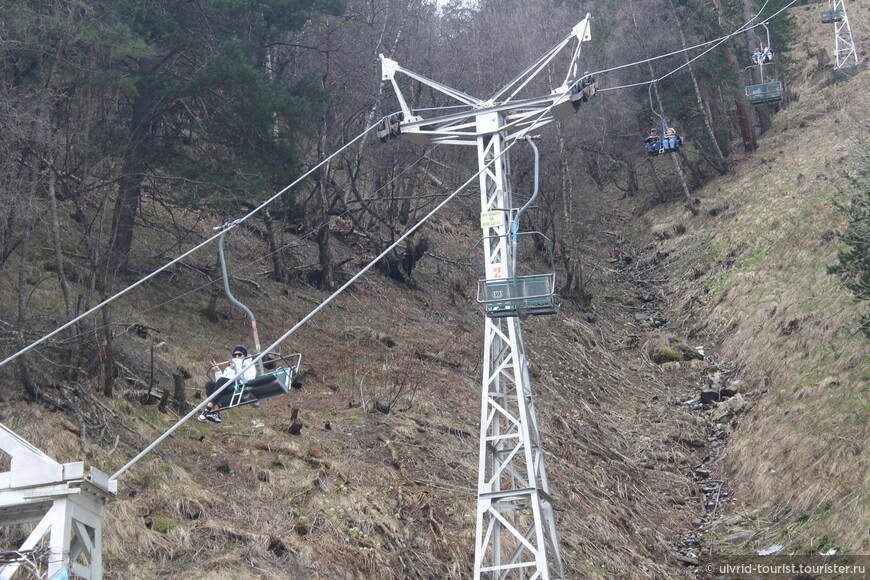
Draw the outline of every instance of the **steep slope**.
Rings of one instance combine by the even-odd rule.
[[[644,215],[649,234],[634,238],[641,268],[651,268],[662,281],[657,287],[667,298],[665,311],[676,326],[733,371],[728,377],[749,404],[729,427],[727,451],[715,463],[715,473],[733,488],[732,516],[708,532],[707,549],[747,555],[778,544],[788,553],[817,553],[834,548],[841,553],[866,554],[870,546],[866,524],[870,517],[867,436],[870,375],[870,343],[856,328],[859,308],[826,267],[836,263],[837,234],[844,222],[834,205],[852,163],[853,141],[870,113],[867,97],[870,79],[865,65],[834,72],[816,56],[833,45],[833,31],[818,24],[815,5],[794,10],[805,43],[789,56],[803,67],[787,83],[796,101],[773,117],[773,127],[759,140],[759,149],[736,166],[733,172],[696,192],[699,217],[692,217],[675,207],[660,207]],[[848,3],[853,23],[867,16],[867,2]]]
[[[728,550],[743,554],[780,542],[794,552],[817,551],[821,543],[866,554],[868,342],[851,330],[857,308],[824,268],[833,261],[840,218],[830,205],[846,159],[845,130],[826,148],[835,121],[845,129],[867,93],[867,72],[826,87],[831,68],[809,69],[791,85],[800,99],[776,115],[757,152],[743,158],[731,173],[695,193],[699,216],[688,215],[681,204],[645,208],[646,198],[623,199],[603,191],[597,202],[604,220],[589,234],[587,271],[594,304],[585,311],[567,303],[560,314],[523,321],[567,578],[693,578],[695,565]],[[427,227],[435,248],[415,273],[416,288],[401,287],[371,273],[280,347],[303,354],[302,387],[253,409],[225,413],[222,425],[189,423],[121,478],[119,499],[109,506],[104,529],[107,578],[468,578],[473,554],[483,314],[472,298],[477,274],[455,264],[474,244],[476,208],[462,205]],[[98,394],[95,385],[45,380],[45,391],[79,407],[67,413],[18,402],[15,386],[4,390],[3,422],[63,462],[83,459],[111,473],[175,422],[176,414],[138,402],[151,377],[150,350],[156,343],[158,389],[170,387],[173,375],[186,376],[190,399],[200,395],[205,360],[223,355],[249,332],[241,313],[221,299],[217,323],[203,317],[210,298],[190,269],[180,269],[114,307],[117,357],[124,369],[113,400]],[[233,281],[238,297],[257,313],[263,343],[279,335],[327,297],[299,281],[287,289],[251,272]],[[749,405],[728,414],[716,403],[700,405],[700,393],[726,383]],[[229,252],[236,263],[256,261],[263,252],[256,234],[235,234]],[[343,245],[347,277],[366,262]],[[798,9],[801,25],[812,31],[814,11]],[[814,65],[814,44],[793,58]]]

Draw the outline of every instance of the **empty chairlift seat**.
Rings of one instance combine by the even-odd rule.
[[[838,10],[828,10],[826,11],[820,11],[820,17],[821,23],[827,24],[832,23],[840,22],[843,20],[843,16],[842,11]]]
[[[755,85],[750,85],[746,87],[746,94],[749,100],[752,105],[781,101],[783,96],[783,85],[781,81],[775,81],[773,82],[763,83]]]
[[[221,408],[230,408],[248,404],[254,404],[264,399],[288,393],[292,385],[293,380],[299,370],[301,362],[301,354],[297,353],[292,355],[282,356],[276,353],[269,353],[263,363],[275,370],[259,376],[245,383],[235,385],[233,389],[226,389],[217,400]]]
[[[400,111],[391,115],[384,117],[378,124],[376,128],[376,132],[379,139],[383,144],[389,139],[398,137],[401,133],[400,123],[404,120],[404,113]]]
[[[559,310],[560,305],[558,297],[555,293],[555,273],[550,274],[522,276],[508,279],[491,279],[478,281],[478,302],[485,305],[487,316],[493,318],[516,316],[556,314]]]

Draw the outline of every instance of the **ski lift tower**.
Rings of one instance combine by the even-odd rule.
[[[589,14],[563,39],[506,86],[483,101],[412,72],[380,54],[383,81],[391,82],[402,110],[383,119],[377,129],[382,142],[402,134],[415,143],[476,146],[480,172],[481,220],[487,281],[518,282],[513,247],[509,239],[514,215],[509,178],[509,149],[515,141],[526,137],[531,131],[572,114],[596,91],[593,78],[578,74],[581,44],[591,39]],[[533,400],[519,317],[519,309],[511,316],[485,317],[479,465],[474,571],[475,579],[560,579],[564,577],[542,447]],[[460,102],[460,111],[425,119],[410,110],[395,78],[400,72]],[[571,43],[575,45],[563,84],[548,95],[521,99],[517,95]]]
[[[833,23],[835,26],[835,45],[836,67],[839,70],[852,57],[857,65],[859,63],[858,56],[855,46],[844,0],[829,0],[829,10],[821,11],[820,16],[822,23]]]

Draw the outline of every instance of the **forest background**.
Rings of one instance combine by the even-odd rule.
[[[494,92],[591,12],[593,40],[583,47],[582,66],[597,73],[598,95],[577,114],[542,131],[539,207],[527,225],[553,240],[554,263],[540,250],[528,255],[538,266],[556,268],[564,310],[557,330],[530,321],[530,341],[545,353],[533,376],[544,384],[541,412],[554,423],[555,480],[566,492],[564,551],[571,576],[654,573],[679,578],[692,564],[685,538],[697,524],[700,491],[684,474],[704,458],[713,427],[672,403],[679,392],[709,375],[686,363],[666,380],[615,358],[625,349],[649,364],[651,334],[624,326],[617,303],[636,313],[666,312],[673,333],[717,345],[717,355],[740,360],[738,377],[758,399],[807,406],[793,413],[814,427],[781,433],[782,445],[768,450],[762,419],[747,419],[726,472],[742,481],[743,515],[704,540],[708,553],[746,542],[782,541],[798,552],[837,548],[866,554],[866,449],[867,391],[866,308],[851,297],[868,298],[866,116],[837,113],[843,102],[815,92],[834,89],[830,29],[817,23],[818,2],[698,0],[430,3],[418,0],[137,2],[76,0],[0,3],[2,130],[0,238],[2,353],[10,356],[214,234],[212,228],[240,217],[399,108],[389,87],[380,81],[380,52],[422,75],[483,98]],[[477,324],[468,288],[480,274],[472,251],[480,194],[469,189],[447,216],[414,234],[377,264],[378,278],[354,287],[358,305],[343,304],[287,347],[304,351],[306,374],[290,408],[243,418],[259,427],[215,435],[200,426],[138,472],[107,524],[107,569],[117,577],[174,575],[178,570],[236,577],[295,569],[294,577],[376,577],[467,577],[476,462]],[[1,368],[5,422],[69,461],[85,456],[101,466],[121,463],[172,422],[171,409],[150,404],[172,388],[178,413],[202,380],[202,363],[244,341],[245,319],[226,302],[212,246]],[[380,143],[370,135],[354,142],[228,237],[232,281],[263,316],[264,334],[279,335],[478,170],[473,158],[454,148],[415,145],[402,138]],[[771,194],[811,185],[821,197],[788,236],[828,240],[808,253],[846,279],[816,271],[811,293],[839,296],[822,307],[776,291],[774,304],[739,284],[762,284],[756,269],[790,271],[773,257],[778,243],[741,230],[727,241],[700,233],[707,222],[746,214],[750,201],[727,201],[704,187],[728,188],[753,154],[761,174],[804,161],[792,151],[757,155],[764,134],[823,124],[833,116],[857,164],[838,153],[824,179],[804,169]],[[750,108],[743,87],[763,80],[748,56],[767,36],[760,27],[735,36],[696,60],[680,50],[732,33],[762,9],[778,59],[764,73],[787,83],[781,104]],[[685,152],[652,161],[641,140],[663,120],[683,135]],[[516,147],[512,155],[516,191],[532,190],[532,151]],[[449,104],[440,93],[408,84],[411,106],[423,110]],[[775,319],[767,343],[753,345],[746,333],[760,311]],[[811,329],[798,366],[774,345]],[[317,437],[299,441],[286,434],[300,408]],[[356,451],[328,439],[339,421],[365,445]],[[566,62],[559,62],[529,89],[541,92],[559,84]],[[845,103],[866,105],[866,75],[859,69]],[[857,38],[867,27],[867,2],[848,2]],[[825,392],[817,417],[803,401],[805,382]],[[716,310],[742,292],[764,303],[742,303],[742,314]],[[769,481],[782,462],[819,468]],[[811,103],[817,107],[777,128],[776,115]],[[391,456],[363,482],[372,448]],[[437,490],[423,485],[440,459],[447,467]],[[263,514],[280,499],[286,516],[264,525]],[[263,505],[236,505],[242,489],[254,490]],[[184,493],[166,498],[173,478],[184,481]],[[55,440],[52,431],[77,433],[76,442]],[[606,464],[601,478],[580,471]],[[226,452],[228,472],[213,469]],[[646,407],[659,396],[671,407]]]

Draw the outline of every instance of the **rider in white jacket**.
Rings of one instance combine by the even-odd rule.
[[[248,355],[247,349],[240,345],[233,348],[232,358],[227,367],[221,370],[216,360],[211,361],[215,379],[206,383],[206,393],[209,397],[242,374],[239,382],[244,383],[256,377],[257,373],[255,365],[250,364],[252,360]],[[198,418],[199,421],[210,420],[217,423],[221,422],[219,410],[221,406],[217,402],[218,396],[207,404]],[[243,367],[250,366],[242,372]]]

